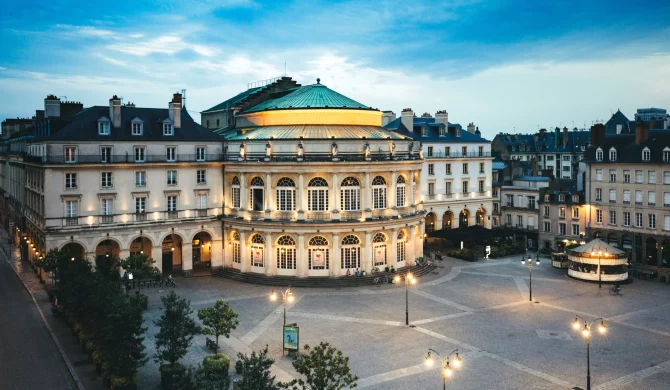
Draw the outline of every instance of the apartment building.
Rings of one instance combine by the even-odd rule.
[[[519,230],[527,233],[529,247],[537,248],[539,211],[539,205],[538,201],[541,189],[549,185],[550,178],[539,176],[522,176],[512,180],[510,184],[503,184],[501,187],[501,206],[502,226]]]
[[[563,252],[566,246],[572,244],[584,244],[586,234],[587,208],[585,204],[585,194],[583,190],[578,190],[577,180],[565,180],[560,179],[551,181],[547,187],[540,189],[539,198],[539,232],[540,248]]]

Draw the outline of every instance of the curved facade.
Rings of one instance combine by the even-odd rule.
[[[567,251],[569,263],[568,266],[568,275],[574,278],[589,281],[599,281],[608,282],[623,281],[628,279],[628,257],[626,253],[598,239],[594,239],[586,244],[576,248]]]

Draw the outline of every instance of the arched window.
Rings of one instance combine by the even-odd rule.
[[[256,176],[251,179],[250,184],[250,191],[249,206],[251,210],[256,211],[264,211],[264,181],[260,177]]]
[[[377,233],[372,237],[373,249],[373,255],[374,259],[373,262],[375,266],[382,266],[386,264],[387,251],[386,236],[382,233]]]
[[[240,237],[238,232],[234,231],[231,236],[232,261],[239,264],[241,263],[240,248]]]
[[[259,234],[255,234],[250,238],[251,246],[250,244],[251,258],[251,262],[252,266],[257,267],[264,267],[264,258],[265,240],[263,236]]]
[[[296,206],[295,193],[296,191],[295,186],[295,182],[291,179],[287,177],[284,177],[278,180],[276,193],[277,195],[276,202],[276,206],[278,211],[294,211]]]
[[[296,269],[296,246],[295,241],[292,237],[288,236],[281,236],[277,241],[277,269]]]
[[[404,176],[399,175],[397,179],[396,190],[396,207],[405,207],[406,203],[406,181],[404,177]]]
[[[308,184],[308,211],[327,211],[329,206],[328,184],[326,180],[320,177],[315,177],[310,180]]]
[[[609,151],[609,159],[612,163],[613,162],[617,160],[617,152],[615,148],[613,146]]]
[[[341,268],[343,269],[360,268],[360,241],[358,237],[354,235],[347,235],[342,239],[341,244]]]
[[[596,161],[602,161],[603,159],[603,150],[600,148],[599,147],[596,151]]]
[[[401,231],[399,231],[397,236],[396,259],[396,263],[400,263],[405,261],[406,259],[406,244],[407,238],[405,233],[402,229]]]
[[[645,147],[642,152],[642,161],[650,161],[650,149],[647,147]]]
[[[356,178],[352,177],[346,177],[341,183],[341,193],[340,206],[342,211],[360,211],[360,183]]]
[[[373,209],[386,209],[386,182],[384,178],[380,176],[375,176],[372,181],[372,195]]]
[[[315,236],[309,240],[308,245],[308,265],[309,269],[320,270],[329,269],[329,244],[326,238],[319,236]]]
[[[234,176],[231,182],[231,189],[232,207],[235,208],[240,208],[241,206],[241,192],[240,179],[236,176]]]

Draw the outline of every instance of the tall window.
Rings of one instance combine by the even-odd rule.
[[[446,165],[446,175],[451,175],[452,173],[451,165],[452,164],[448,163]]]
[[[670,217],[669,215],[665,215],[663,218],[663,230],[667,231],[670,230]]]
[[[316,177],[311,179],[308,183],[308,211],[327,211],[329,207],[329,191],[328,184],[326,180],[320,177]]]
[[[484,148],[483,146],[479,146],[478,149],[478,153],[479,157],[483,157],[484,155]]]
[[[112,217],[113,213],[113,199],[101,199],[101,205],[102,223],[112,223],[113,221]]]
[[[601,209],[597,209],[596,212],[596,223],[602,224],[603,222],[603,212]]]
[[[65,162],[68,163],[73,163],[77,161],[77,148],[75,147],[66,147],[64,148],[65,152]]]
[[[642,161],[650,161],[650,150],[648,148],[644,148],[642,152]]]
[[[648,214],[648,228],[652,229],[656,229],[656,215],[654,214]]]
[[[643,226],[643,217],[642,213],[635,213],[636,223],[635,227],[640,228]]]
[[[483,163],[479,163],[479,173],[485,173],[485,164]]]
[[[450,157],[451,153],[450,152],[450,148],[451,147],[447,146],[445,148],[445,157]]]
[[[467,194],[468,192],[468,188],[469,184],[468,181],[463,181],[462,184],[462,192],[463,194]]]
[[[113,187],[112,172],[102,172],[101,175],[101,187],[104,188],[111,188]]]
[[[616,225],[616,211],[612,210],[610,210],[609,213],[609,224],[612,225]]]
[[[428,157],[432,157],[433,155],[433,149],[435,149],[431,146],[428,146],[427,149],[427,155]]]
[[[616,149],[612,148],[611,148],[609,152],[609,158],[611,162],[617,161],[616,160],[617,158],[617,154]]]
[[[146,151],[145,147],[135,147],[134,151],[135,153],[135,162],[145,162],[146,156]]]
[[[206,170],[202,169],[204,170],[197,170],[197,180],[196,184],[199,185],[204,185],[207,183],[206,176]]]
[[[276,254],[277,252],[277,269],[296,269],[296,246],[295,241],[292,237],[288,236],[281,236],[277,241]]]
[[[484,181],[482,180],[481,179],[478,183],[478,190],[480,193],[484,192]],[[533,204],[534,202],[534,197],[533,199]],[[534,206],[533,207],[534,209]]]
[[[565,218],[566,214],[566,208],[564,207],[559,207],[559,217],[561,218]]]
[[[598,148],[596,151],[596,161],[602,161],[603,159],[603,153],[602,149]]]
[[[341,244],[341,269],[349,269],[360,268],[360,241],[358,237],[353,235],[347,235],[342,239]]]
[[[548,206],[544,206],[544,215],[545,217],[549,217],[550,215],[550,207]]]
[[[173,186],[177,185],[177,171],[175,170],[171,170],[167,171],[167,185],[169,186]]]
[[[206,147],[196,147],[196,161],[205,161],[206,159]]]
[[[544,232],[548,232],[547,233],[551,232],[551,223],[549,222],[544,222]]]
[[[464,174],[468,174],[469,170],[468,172],[468,163],[463,163],[462,168],[462,173]]]
[[[232,234],[231,240],[232,258],[233,263],[241,264],[240,247],[240,237],[238,232],[236,231],[235,230]]]
[[[310,239],[308,243],[308,265],[309,269],[320,270],[329,269],[329,244],[326,238],[319,236],[315,236]]]
[[[428,164],[428,174],[430,175],[434,175],[434,164]]]
[[[609,181],[612,182],[616,182],[616,169],[613,169],[609,170]]]
[[[643,199],[643,192],[640,190],[636,190],[635,193],[635,203],[638,205],[642,205]]]
[[[138,214],[142,214],[146,213],[146,197],[136,197],[135,200],[135,213]]]
[[[407,240],[405,232],[401,229],[398,233],[397,237],[396,256],[396,263],[398,263],[406,261],[406,242]]]
[[[135,185],[138,187],[142,187],[146,186],[146,172],[144,171],[136,171],[135,174]]]
[[[575,218],[579,218],[579,208],[577,207],[573,207],[572,210],[572,217]]]
[[[170,212],[177,212],[177,196],[168,196],[167,199],[167,211]]]
[[[602,201],[602,188],[596,188],[595,199],[598,202]]]
[[[285,177],[279,179],[277,184],[276,197],[276,206],[278,211],[291,211],[295,210],[296,205],[295,196],[296,191],[295,187],[295,183],[292,179]]]
[[[630,183],[631,175],[630,170],[624,170],[623,173],[623,182],[626,183]]]
[[[445,182],[445,194],[450,195],[452,194],[452,191],[451,182]]]
[[[647,201],[649,206],[655,206],[656,204],[656,192],[654,191],[648,191],[648,201]]]
[[[663,195],[663,206],[666,207],[670,207],[670,192],[664,192]]]
[[[643,171],[641,170],[636,170],[635,173],[635,183],[641,184],[643,181]]]
[[[251,262],[252,266],[259,267],[263,267],[264,263],[264,257],[265,241],[262,235],[258,234],[254,234],[251,238],[250,243],[251,241],[250,249],[251,253]]]
[[[360,211],[360,183],[356,178],[352,177],[346,177],[341,183],[341,188],[340,190],[341,194],[340,205],[342,211]]]
[[[596,169],[596,181],[602,181],[603,179],[603,170],[601,169]]]
[[[616,190],[614,189],[610,189],[609,192],[609,203],[616,203]]]
[[[670,162],[670,148],[666,147],[663,151],[663,161],[666,162]]]
[[[631,220],[631,213],[626,211],[624,211],[623,214],[623,222],[624,226],[630,226]]]
[[[164,123],[163,126],[163,135],[166,136],[170,136],[174,135],[174,127],[172,123]]]
[[[380,176],[375,176],[372,181],[372,195],[373,209],[386,209],[386,182],[384,178]]]
[[[656,171],[648,171],[648,184],[656,184]]]
[[[396,190],[396,207],[405,207],[406,203],[406,181],[404,177],[404,176],[399,175],[397,179]]]
[[[559,223],[559,234],[562,235],[566,235],[566,224],[564,223]]]
[[[376,266],[384,266],[387,262],[387,251],[386,236],[382,233],[377,233],[372,237],[373,251],[373,264]]]
[[[77,187],[77,174],[75,173],[66,173],[65,178],[65,188],[68,189],[76,189]]]
[[[670,184],[670,171],[663,171],[663,184]]]
[[[132,133],[130,134],[137,136],[142,135],[143,125],[142,121],[138,120],[134,120],[131,125],[132,131],[131,129]]]
[[[108,163],[112,162],[111,158],[113,157],[111,156],[112,148],[110,147],[102,147],[100,148],[101,154],[101,163]]]
[[[265,209],[264,202],[264,181],[260,177],[256,176],[251,179],[250,183],[249,194],[249,201],[250,209],[254,211],[262,211]]]
[[[196,196],[196,205],[199,210],[207,210],[207,194],[200,194]]]
[[[235,208],[240,208],[241,202],[241,191],[240,182],[239,178],[236,176],[232,178],[231,185],[231,189],[232,207]]]
[[[166,150],[166,159],[168,162],[172,162],[176,161],[176,147],[167,147]]]
[[[110,122],[107,120],[102,120],[98,122],[98,131],[99,135],[109,135],[110,133]]]
[[[467,157],[467,146],[462,146],[462,157]]]
[[[572,227],[572,235],[575,236],[579,236],[580,232],[580,226],[577,224],[573,224]]]

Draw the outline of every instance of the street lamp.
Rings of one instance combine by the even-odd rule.
[[[287,302],[290,303],[294,302],[294,295],[289,285],[289,288],[282,292],[280,291],[283,301],[283,323],[285,326],[286,322],[286,306]],[[278,299],[278,295],[276,291],[274,290],[273,289],[270,295],[270,300],[274,302]]]
[[[586,390],[591,390],[590,362],[590,345],[591,331],[592,325],[596,324],[599,320],[598,329],[599,333],[604,334],[608,331],[603,321],[603,318],[598,318],[589,323],[581,317],[577,315],[573,323],[573,328],[576,330],[581,330],[582,335],[586,341],[587,349],[587,386]]]
[[[406,325],[409,325],[408,302],[408,289],[410,284],[416,284],[416,279],[412,273],[408,272],[404,274],[404,280],[406,296]],[[396,275],[394,279],[395,283],[400,283],[401,279],[401,275]]]
[[[599,288],[602,288],[602,280],[601,261],[601,256],[605,255],[603,256],[607,257],[609,253],[605,252],[599,251],[597,252],[598,260],[598,264],[599,284]],[[595,252],[591,252],[591,256],[595,258],[596,254]]]
[[[446,382],[447,378],[453,376],[453,368],[460,368],[462,364],[462,360],[457,349],[453,351],[445,357],[440,356],[438,352],[434,350],[429,348],[427,355],[425,358],[425,362],[428,367],[432,367],[435,363],[435,359],[432,354],[433,353],[439,357],[441,361],[441,370],[443,382],[443,390],[446,390]],[[455,354],[452,365],[450,361],[450,357]]]
[[[529,301],[533,302],[532,301],[532,272],[533,260],[531,255],[528,255],[527,262],[528,260],[529,273],[530,277],[529,278]],[[538,253],[536,260],[536,265],[540,265],[539,255]],[[526,263],[526,258],[522,257],[521,262],[524,266]]]

